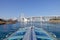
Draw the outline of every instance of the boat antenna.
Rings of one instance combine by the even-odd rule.
[[[42,20],[43,20],[41,15],[41,29],[42,27]]]

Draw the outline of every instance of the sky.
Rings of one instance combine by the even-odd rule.
[[[60,15],[60,0],[0,0],[0,18],[12,18],[17,17],[18,18],[21,14],[25,14],[23,15],[27,17],[34,16],[42,16],[55,15]]]

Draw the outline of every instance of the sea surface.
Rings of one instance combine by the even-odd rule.
[[[55,23],[43,22],[26,22],[28,23],[21,22],[23,23],[18,22],[14,24],[10,24],[0,25],[0,40],[2,40],[6,38],[10,35],[15,32],[21,27],[30,27],[31,25],[37,27],[41,27],[45,30],[50,33],[54,33],[52,34],[56,35],[56,36],[59,40],[60,36],[60,23]]]

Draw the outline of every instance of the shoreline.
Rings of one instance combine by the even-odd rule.
[[[4,22],[0,21],[0,25],[9,24],[15,24],[17,22]]]
[[[60,23],[60,20],[49,20],[50,23]]]

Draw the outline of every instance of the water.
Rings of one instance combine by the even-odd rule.
[[[45,30],[49,32],[51,32],[56,35],[57,38],[60,38],[60,23],[56,24],[58,23],[53,24],[55,23],[44,22],[43,21],[42,26],[41,26],[41,22],[32,22],[32,25],[31,23],[31,22],[27,22],[29,23],[23,23],[25,24],[21,23],[12,24],[0,25],[0,40],[1,40],[7,37],[13,33],[14,32],[18,30],[20,26],[21,27],[30,27],[28,26],[34,25],[35,27],[43,27],[44,29]]]
[[[14,24],[12,24],[0,25],[0,40],[1,40],[7,37],[17,30],[20,26],[20,24],[18,23]]]

